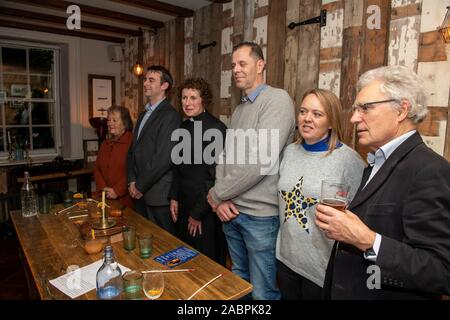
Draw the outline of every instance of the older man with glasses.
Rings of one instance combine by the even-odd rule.
[[[450,164],[426,146],[417,131],[417,126],[427,116],[424,87],[418,76],[406,67],[392,66],[371,70],[362,75],[358,83],[358,91],[351,121],[355,126],[360,144],[373,150],[368,157],[369,166],[364,173],[360,186],[353,200],[345,213],[322,204],[317,207],[316,224],[331,238],[337,240],[327,271],[326,285],[331,299],[431,299],[450,292]]]

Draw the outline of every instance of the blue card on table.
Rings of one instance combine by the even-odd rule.
[[[183,246],[181,246],[177,248],[154,258],[154,260],[170,268],[172,268],[181,264],[189,260],[198,255],[198,252],[196,252]]]

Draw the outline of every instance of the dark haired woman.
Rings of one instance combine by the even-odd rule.
[[[127,181],[126,163],[128,150],[132,142],[132,121],[128,109],[122,106],[113,106],[108,109],[107,119],[108,129],[107,139],[101,145],[93,172],[96,186],[96,191],[99,193],[104,190],[108,199],[118,199],[122,205],[134,208],[133,201],[128,192]]]
[[[218,119],[207,112],[206,108],[211,102],[211,91],[207,82],[200,78],[193,78],[185,81],[179,88],[179,95],[184,113],[189,118],[181,124],[179,131],[184,133],[182,143],[185,143],[184,137],[190,138],[190,144],[186,144],[187,148],[180,156],[180,161],[176,161],[174,179],[170,194],[171,203],[170,208],[173,221],[177,223],[177,234],[181,239],[212,259],[224,265],[225,261],[225,239],[222,229],[222,224],[207,202],[207,192],[214,185],[215,177],[216,156],[222,151],[227,127]],[[213,152],[207,152],[213,149],[212,143],[219,147]],[[189,150],[191,155],[183,154]],[[203,138],[208,135],[211,138]]]

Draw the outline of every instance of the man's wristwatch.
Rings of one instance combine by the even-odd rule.
[[[372,257],[376,257],[376,254],[374,249],[373,248],[372,246],[371,248],[370,248],[366,250],[365,249],[364,255],[368,258]]]

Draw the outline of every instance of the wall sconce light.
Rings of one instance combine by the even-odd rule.
[[[443,37],[445,43],[450,43],[450,6],[447,6],[447,12],[443,22],[439,30],[441,33]]]
[[[144,69],[137,61],[133,67],[133,72],[137,77],[138,75],[138,77],[142,75],[144,71]]]
[[[202,50],[209,47],[215,47],[217,43],[215,42],[217,41],[213,41],[213,42],[203,45],[201,45],[199,41],[198,46],[198,53],[202,52],[200,51]]]
[[[296,23],[293,22],[288,25],[288,28],[292,30],[293,29],[298,26],[303,25],[313,24],[316,23],[320,23],[320,27],[322,27],[326,26],[326,16],[327,10],[323,9],[322,9],[319,16],[300,22]]]

